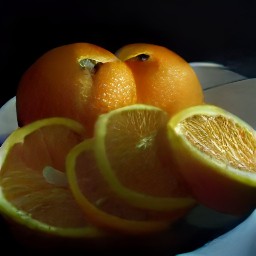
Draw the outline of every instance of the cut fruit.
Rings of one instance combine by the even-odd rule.
[[[231,214],[240,214],[252,210],[256,205],[256,172],[255,164],[256,134],[254,129],[248,124],[233,114],[220,107],[207,104],[200,106],[192,107],[182,111],[172,117],[168,123],[168,133],[169,143],[178,165],[181,173],[190,188],[192,193],[199,202],[210,208],[223,212]]]
[[[166,230],[170,226],[171,220],[174,221],[179,217],[180,213],[174,213],[172,217],[169,216],[169,220],[165,219],[157,212],[152,212],[137,208],[134,207],[128,204],[122,199],[118,198],[99,171],[94,153],[94,139],[87,139],[74,147],[69,153],[66,160],[67,171],[67,175],[70,186],[76,200],[84,210],[86,217],[97,226],[108,230],[121,232],[127,234],[144,234],[154,233],[158,231]]]
[[[16,129],[6,140],[1,147],[0,166],[0,211],[6,218],[10,222],[22,227],[26,230],[33,230],[35,235],[39,233],[48,236],[71,238],[101,237],[104,233],[87,222],[83,212],[73,198],[72,194],[66,184],[65,169],[65,157],[69,150],[85,138],[85,131],[83,126],[75,121],[65,118],[50,118],[34,122],[29,125]]]
[[[95,154],[100,171],[109,184],[109,185],[116,194],[134,206],[146,209],[164,211],[172,211],[176,209],[187,209],[194,205],[195,201],[190,197],[182,183],[176,175],[175,167],[170,160],[167,166],[163,159],[166,154],[170,158],[172,157],[165,151],[169,148],[164,146],[164,142],[166,142],[166,126],[169,118],[168,114],[159,108],[153,106],[140,104],[136,104],[129,106],[114,110],[106,114],[101,115],[98,119],[95,126]]]

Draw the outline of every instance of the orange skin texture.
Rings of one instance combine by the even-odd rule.
[[[217,211],[238,216],[242,216],[247,213],[254,209],[256,204],[256,188],[252,186],[249,186],[235,180],[225,178],[222,174],[217,172],[206,165],[192,161],[186,161],[184,157],[179,162],[184,161],[184,166],[181,170],[182,174],[191,190],[192,195],[196,198],[198,202],[211,208]]]
[[[47,52],[33,63],[23,75],[18,86],[16,95],[18,123],[21,126],[46,117],[59,116],[72,118],[84,124],[88,131],[88,135],[92,135],[95,120],[99,114],[104,113],[116,108],[135,103],[137,99],[136,92],[136,87],[133,75],[129,68],[113,54],[105,49],[95,45],[87,43],[75,43],[55,48]],[[78,61],[84,59],[89,59],[101,63],[93,70],[86,67],[82,68]]]
[[[242,216],[255,208],[256,204],[256,186],[251,186],[236,179],[232,179],[227,177],[216,169],[219,168],[210,164],[206,160],[198,158],[195,159],[189,152],[184,150],[180,144],[173,141],[173,153],[176,157],[179,167],[178,169],[185,181],[191,193],[198,202],[214,210],[228,214]]]
[[[119,49],[116,53],[117,57],[126,63],[132,70],[137,86],[137,91],[138,103],[150,104],[161,108],[166,111],[171,115],[187,107],[204,103],[204,97],[202,87],[193,69],[183,58],[167,48],[153,44],[137,43],[127,45]],[[148,56],[147,60],[142,61],[139,56],[144,56]]]

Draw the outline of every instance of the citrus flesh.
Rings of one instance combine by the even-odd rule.
[[[50,118],[37,121],[16,130],[8,137],[1,147],[0,180],[0,211],[8,220],[38,233],[53,235],[60,237],[95,237],[100,236],[104,233],[90,224],[85,218],[83,212],[74,199],[67,185],[67,180],[65,174],[65,159],[66,155],[70,149],[85,138],[85,131],[83,126],[75,121],[65,118]]]
[[[95,126],[95,144],[94,151],[100,171],[111,187],[116,194],[134,206],[147,209],[172,211],[176,209],[185,209],[190,207],[194,204],[194,200],[190,197],[179,178],[171,168],[177,168],[171,164],[166,165],[161,156],[165,153],[166,148],[162,148],[161,142],[166,134],[166,125],[169,118],[168,114],[164,111],[156,107],[142,104],[136,104],[114,110],[106,114],[99,116]]]
[[[76,200],[80,205],[84,211],[87,218],[91,223],[102,228],[121,233],[128,234],[148,234],[157,232],[167,230],[172,222],[180,216],[175,212],[171,217],[170,215],[164,219],[158,212],[148,211],[132,206],[116,195],[104,178],[99,170],[94,153],[94,138],[92,139],[88,139],[75,146],[69,153],[66,160],[67,170],[67,175],[71,190],[73,193]]]
[[[255,207],[256,203],[256,186],[255,159],[256,137],[255,130],[248,124],[235,115],[219,107],[206,104],[205,105],[193,107],[184,110],[172,117],[168,123],[168,133],[169,143],[183,177],[186,181],[196,199],[203,204],[209,207],[222,212],[233,214],[242,214],[249,211]]]
[[[136,87],[133,75],[129,68],[113,54],[107,50],[99,46],[88,43],[72,43],[54,48],[46,52],[35,61],[24,73],[19,82],[16,94],[16,103],[17,115],[19,127],[39,119],[58,116],[71,118],[80,122],[86,126],[88,134],[93,130],[95,120],[99,114],[104,113],[112,109],[134,103],[136,102]]]
[[[164,46],[146,43],[132,43],[124,46],[117,50],[116,54],[118,58],[125,62],[131,69],[136,83],[137,91],[137,103],[141,103],[153,105],[161,108],[171,115],[185,108],[204,103],[204,96],[202,87],[193,69],[188,62],[179,55]]]

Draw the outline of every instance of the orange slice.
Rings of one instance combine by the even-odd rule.
[[[98,118],[95,128],[95,145],[94,150],[98,165],[102,174],[109,184],[112,189],[117,195],[136,207],[147,209],[162,211],[172,211],[178,209],[186,209],[191,207],[195,203],[186,190],[181,181],[176,175],[174,162],[173,164],[170,158],[167,165],[162,159],[166,153],[167,148],[163,146],[166,139],[166,127],[169,117],[167,113],[161,109],[153,106],[141,104],[132,105],[117,109],[102,115]]]
[[[255,164],[256,134],[254,129],[248,124],[235,115],[218,106],[207,105],[192,107],[182,111],[172,117],[168,123],[168,134],[169,142],[178,164],[180,171],[190,188],[196,199],[203,204],[218,211],[233,214],[241,214],[249,211],[255,208],[256,204],[256,171]]]
[[[65,118],[50,118],[37,121],[21,128],[16,129],[6,140],[1,147],[0,168],[0,212],[5,216],[8,221],[22,227],[26,230],[30,230],[35,234],[39,233],[45,236],[50,236],[70,238],[85,238],[102,236],[103,232],[89,224],[79,206],[74,199],[67,185],[67,180],[65,174],[65,158],[69,150],[84,139],[85,130],[82,125],[72,120]]]
[[[152,212],[131,206],[117,196],[116,195],[106,181],[99,170],[94,153],[94,139],[87,139],[74,147],[69,153],[66,160],[67,170],[67,175],[70,186],[75,198],[83,209],[88,219],[96,225],[109,230],[121,232],[127,234],[145,234],[154,233],[158,231],[166,230],[170,225],[170,223],[178,218],[180,214],[174,214],[166,219],[161,219],[159,212]]]

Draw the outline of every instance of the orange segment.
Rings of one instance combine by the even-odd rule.
[[[157,212],[143,210],[132,206],[128,204],[117,196],[113,191],[99,171],[93,150],[94,146],[94,139],[88,139],[75,146],[69,153],[66,160],[67,168],[67,174],[71,189],[77,201],[83,209],[88,219],[97,226],[120,232],[127,234],[147,234],[165,230],[169,227],[170,223],[176,220],[180,215],[176,213],[171,216],[168,216],[168,220],[161,219],[161,215]]]
[[[157,107],[139,104],[129,106],[117,109],[102,115],[98,118],[95,128],[95,153],[100,170],[102,174],[116,194],[134,206],[154,210],[162,210],[171,211],[177,209],[188,208],[195,203],[190,197],[180,179],[176,175],[174,163],[166,165],[162,158],[168,148],[161,143],[165,140],[167,122],[169,118],[167,113]]]
[[[153,105],[163,109],[171,115],[187,107],[195,105],[202,104],[204,100],[203,89],[192,67],[179,55],[165,47],[157,45],[144,43],[136,43],[132,44],[129,44],[122,47],[117,51],[116,55],[130,67],[133,73],[136,82],[137,90],[137,96],[138,98],[137,103],[141,103]]]
[[[256,134],[254,129],[248,124],[233,114],[219,107],[210,105],[203,105],[186,109],[172,117],[168,123],[168,136],[170,146],[178,164],[180,173],[182,174],[195,198],[201,203],[218,211],[233,214],[240,214],[254,209],[256,205],[256,181],[255,162]]]
[[[50,118],[37,121],[16,130],[10,135],[1,147],[0,182],[0,211],[10,220],[20,224],[27,228],[35,230],[35,233],[43,233],[66,237],[92,237],[104,234],[97,229],[91,226],[85,218],[83,212],[77,204],[68,188],[65,173],[65,158],[70,149],[85,138],[85,131],[82,125],[72,120],[65,118]]]

